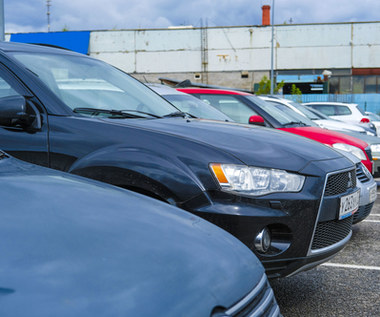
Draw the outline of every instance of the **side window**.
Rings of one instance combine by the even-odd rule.
[[[42,118],[38,109],[34,102],[24,97],[32,97],[31,93],[24,88],[18,80],[14,77],[12,73],[1,64],[0,65],[0,126],[10,127],[18,129],[30,130],[36,131],[40,129],[42,125]]]
[[[313,108],[319,111],[328,116],[331,116],[336,115],[334,106],[332,105],[312,105],[312,109]]]
[[[19,92],[18,94],[0,75],[0,98],[12,96],[19,96]]]
[[[348,108],[350,107],[342,106],[338,106],[336,107],[337,109],[337,115],[351,115],[352,113],[350,109]]]
[[[248,124],[249,118],[250,116],[257,115],[257,113],[249,107],[231,95],[217,95],[201,94],[200,99],[207,103],[211,104],[213,106],[217,109],[222,112],[235,121],[241,123]]]

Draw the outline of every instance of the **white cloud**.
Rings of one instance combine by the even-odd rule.
[[[51,0],[51,30],[60,31],[65,27],[71,30],[114,29],[133,28],[157,28],[178,25],[188,25],[199,26],[206,23],[210,26],[255,25],[261,24],[261,5],[266,4],[271,4],[272,0],[195,0],[189,1],[167,0],[81,0],[77,1],[65,0]],[[294,23],[313,23],[363,21],[371,21],[378,20],[378,13],[380,9],[380,1],[366,0],[321,0],[317,1],[299,0],[275,0],[275,24],[281,24],[292,19]],[[5,32],[30,32],[47,30],[46,0],[5,0]]]

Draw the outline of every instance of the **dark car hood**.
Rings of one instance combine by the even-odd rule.
[[[212,307],[232,305],[254,288],[264,273],[262,266],[254,255],[236,239],[222,230],[195,216],[150,198],[97,182],[35,166],[10,158],[0,159],[1,199],[2,203],[0,229],[0,316],[82,316],[209,316]]]
[[[168,134],[202,143],[228,153],[239,159],[242,163],[255,166],[276,168],[295,171],[299,171],[309,162],[315,160],[329,160],[343,157],[340,154],[323,145],[308,139],[272,129],[239,124],[197,119],[167,118],[169,119],[145,120],[124,120],[102,119],[115,124],[133,126],[145,129],[154,132]]]

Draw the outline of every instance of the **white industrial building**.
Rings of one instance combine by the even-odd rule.
[[[157,81],[159,77],[167,77],[181,80],[186,79],[197,82],[250,89],[265,75],[269,76],[271,56],[271,26],[243,26],[235,27],[191,28],[128,30],[91,31],[88,53],[92,56],[110,63],[142,80]],[[292,25],[274,25],[274,68],[277,82],[283,80],[297,83],[317,81],[323,78],[322,74],[324,70],[331,72],[330,83],[330,92],[341,93],[353,93],[380,92],[378,77],[380,73],[380,22],[359,23],[308,24]]]
[[[15,41],[53,44],[76,50],[79,44],[81,52],[105,61],[129,73],[143,81],[158,82],[160,77],[182,80],[189,79],[194,82],[252,90],[265,74],[268,78],[271,69],[272,37],[272,26],[274,31],[273,60],[274,73],[277,83],[283,80],[288,84],[284,88],[284,94],[291,83],[295,83],[305,93],[358,94],[380,93],[380,22],[312,24],[287,24],[271,26],[269,16],[270,6],[263,6],[263,16],[262,25],[233,27],[179,27],[164,29],[149,29],[115,30],[14,34],[8,35],[7,40]]]

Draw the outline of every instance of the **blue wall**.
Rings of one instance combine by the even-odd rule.
[[[380,94],[339,94],[341,95],[335,94],[305,94],[300,96],[292,95],[284,95],[284,98],[290,99],[299,102],[311,102],[326,101],[343,102],[354,103],[358,104],[363,110],[368,111],[375,113],[380,114]]]
[[[84,54],[88,53],[89,42],[90,36],[90,31],[71,31],[67,32],[60,32],[38,33],[21,33],[11,34],[10,42],[15,42],[28,43],[35,44],[46,44],[53,45],[68,49],[77,52]]]

